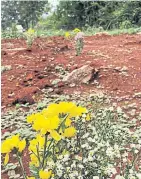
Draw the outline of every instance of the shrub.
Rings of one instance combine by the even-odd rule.
[[[34,29],[30,29],[32,28],[28,29],[29,30],[24,33],[26,40],[28,48],[31,49],[33,42],[35,38],[35,33]]]

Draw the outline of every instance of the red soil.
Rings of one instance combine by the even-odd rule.
[[[2,75],[2,109],[7,108],[11,105],[19,102],[24,103],[28,102],[32,104],[36,98],[43,88],[54,87],[51,83],[54,79],[58,78],[55,71],[55,66],[60,65],[69,71],[71,71],[76,68],[78,68],[86,64],[89,64],[95,68],[101,69],[97,80],[101,86],[100,90],[103,90],[109,94],[115,97],[125,97],[133,98],[133,94],[137,92],[141,92],[141,40],[141,35],[121,35],[117,36],[99,35],[89,37],[85,37],[85,44],[83,52],[80,56],[75,56],[75,51],[71,43],[67,41],[62,37],[43,38],[39,38],[35,40],[33,47],[31,52],[26,50],[25,40],[23,39],[2,40],[2,51],[6,51],[6,54],[2,54],[2,65],[11,65],[13,70],[5,71]],[[76,86],[72,88],[62,85],[61,90],[65,93],[71,93],[75,91],[86,92],[97,89],[96,85],[92,84],[87,85]],[[127,72],[128,76],[122,75],[119,70],[114,68],[119,67],[121,68],[125,66],[127,67]],[[139,103],[139,99],[135,99],[138,103]]]

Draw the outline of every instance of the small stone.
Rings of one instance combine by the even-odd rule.
[[[15,176],[15,170],[9,170],[8,172],[8,176],[11,177]]]
[[[53,88],[49,88],[48,91],[49,92],[53,92],[55,90]]]
[[[73,83],[68,86],[72,87],[75,87],[76,85],[77,84]]]

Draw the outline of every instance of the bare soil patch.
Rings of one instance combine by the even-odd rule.
[[[102,34],[104,35],[98,35],[87,37],[85,37],[85,44],[83,52],[80,56],[76,56],[73,43],[66,40],[62,37],[40,38],[36,39],[33,45],[32,51],[26,51],[26,44],[24,39],[12,39],[2,40],[2,61],[2,66],[11,65],[11,69],[2,73],[2,110],[6,110],[17,103],[27,103],[32,104],[40,99],[43,88],[51,88],[54,90],[50,93],[72,93],[76,91],[85,92],[89,92],[92,90],[101,90],[112,96],[115,101],[119,102],[127,100],[136,102],[141,107],[141,102],[140,97],[136,97],[135,93],[141,93],[141,42],[140,44],[141,34],[131,35],[125,35],[111,36]],[[69,86],[60,81],[57,86],[52,83],[54,80],[59,78],[57,73],[56,66],[60,66],[68,73],[85,65],[89,65],[95,69],[99,70],[97,77],[92,80],[89,84],[77,84]]]

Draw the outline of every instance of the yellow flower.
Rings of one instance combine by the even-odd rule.
[[[45,171],[41,170],[40,169],[39,174],[40,179],[49,179],[51,177],[52,171],[53,170]]]
[[[1,146],[1,153],[7,153],[12,152],[10,151],[14,148],[13,147],[11,144],[11,139],[7,139],[4,141],[3,142]]]
[[[90,115],[88,114],[87,113],[86,120],[86,121],[90,121],[91,119]]]
[[[66,38],[69,38],[70,37],[70,33],[68,32],[66,32],[65,35]]]
[[[38,146],[40,151],[44,146],[45,140],[44,136],[43,138],[42,135],[38,134],[37,134],[35,139],[31,140],[30,142],[29,149],[28,147],[29,151],[33,152],[32,151],[36,154],[37,152],[37,148]]]
[[[39,166],[39,162],[38,159],[35,154],[31,154],[30,156],[31,162],[30,160],[30,165],[33,165],[37,167]]]
[[[35,29],[29,28],[27,32],[29,34],[34,34],[35,31],[33,30]]]
[[[76,28],[72,31],[76,33],[81,32],[81,30],[77,28]]]
[[[7,153],[4,160],[4,165],[8,165],[7,164],[9,160],[9,153]]]
[[[54,140],[59,141],[61,140],[61,136],[57,133],[58,132],[54,130],[50,132],[51,136]]]
[[[46,127],[50,130],[51,128],[51,130],[56,129],[59,127],[60,121],[59,117],[57,116],[55,116],[53,117],[49,119],[48,119],[50,123],[49,126]]]
[[[21,141],[20,140],[19,135],[16,135],[12,136],[13,137],[7,139],[2,143],[1,150],[2,153],[9,153],[15,148],[16,148],[20,151],[18,152],[23,152],[21,151],[25,148],[26,144],[25,140]]]
[[[39,145],[39,149],[43,148],[45,141],[45,136],[44,138],[41,134],[37,134],[36,137],[37,141]]]
[[[41,113],[43,114],[43,116],[47,117],[58,116],[59,114],[58,108],[58,104],[54,103],[50,104],[46,109],[43,109]]]
[[[70,126],[72,121],[71,122],[70,118],[67,118],[65,122],[65,126],[68,127]]]
[[[7,139],[2,143],[1,148],[1,153],[6,153],[4,163],[5,166],[8,162],[9,160],[9,153],[15,148],[20,152],[22,152],[24,149],[26,145],[26,141],[24,140],[20,141],[19,136],[20,135],[16,135],[12,136],[13,137]]]
[[[30,150],[28,151],[34,151],[32,152],[37,153],[37,147],[36,149],[37,144],[37,140],[35,139],[34,139],[29,142],[30,144],[28,149]]]
[[[27,177],[27,179],[35,179],[35,177]]]
[[[63,114],[61,113],[66,114],[72,113],[71,112],[71,111],[76,109],[77,106],[72,102],[60,102],[58,105],[58,109],[60,114]]]
[[[27,121],[28,123],[32,123],[35,119],[35,114],[31,114],[33,115],[27,116]]]
[[[20,140],[19,137],[19,135],[15,135],[11,137],[11,144],[13,147],[14,149],[14,147],[18,148],[18,144]]]
[[[73,117],[82,116],[82,114],[87,112],[87,109],[83,107],[79,106],[77,107],[76,108],[76,109],[71,111],[71,112],[68,117],[71,117],[69,118]]]
[[[58,116],[46,117],[42,115],[40,115],[34,122],[32,128],[33,126],[33,129],[37,131],[41,131],[42,133],[43,134],[44,134],[50,131],[51,130],[57,129],[60,123],[60,118],[59,120]]]
[[[67,138],[74,137],[76,134],[76,129],[73,127],[68,127],[70,128],[66,128],[63,135],[65,137],[69,137]]]
[[[19,150],[18,148],[19,152],[22,152],[25,148],[26,147],[26,143],[25,139],[21,141],[20,140],[18,146]]]

